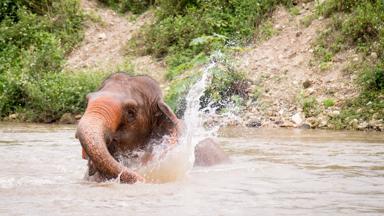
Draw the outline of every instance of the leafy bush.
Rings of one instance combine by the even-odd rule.
[[[24,72],[34,76],[50,71],[57,71],[61,69],[65,53],[69,52],[72,47],[82,39],[82,24],[83,18],[81,12],[79,12],[79,4],[76,0],[47,1],[47,5],[52,5],[50,9],[42,16],[34,12],[44,13],[43,9],[39,10],[35,9],[30,11],[28,8],[34,6],[34,1],[20,1],[12,2],[12,11],[2,17],[0,24],[0,30],[2,33],[0,36],[0,75],[13,70],[18,71],[22,69]],[[10,7],[6,1],[2,10]]]
[[[37,99],[30,94],[36,93],[37,86],[41,83],[46,83],[57,73],[62,70],[65,55],[82,39],[83,17],[78,0],[58,0],[60,1],[48,0],[40,1],[34,0],[30,1],[18,0],[14,1],[6,0],[0,4],[0,11],[2,12],[0,16],[0,68],[0,117],[4,117],[12,113],[30,109],[29,112],[38,112],[34,99]],[[45,101],[40,100],[42,109],[46,105]],[[43,94],[49,94],[49,89],[45,89]],[[63,100],[60,97],[55,100]],[[65,84],[72,84],[68,82]]]
[[[369,69],[365,71],[365,72],[361,74],[360,80],[364,87],[364,90],[367,91],[383,91],[384,89],[384,66],[382,65],[379,66],[373,69]]]
[[[139,14],[143,12],[149,8],[149,7],[155,3],[155,0],[98,0],[101,2],[105,4],[122,13],[124,13],[128,11],[131,11],[132,13]]]
[[[212,78],[211,83],[205,90],[204,95],[201,99],[201,106],[206,107],[209,103],[213,103],[213,106],[218,107],[223,107],[229,102],[239,102],[238,98],[247,99],[249,94],[249,89],[250,85],[245,76],[242,72],[236,70],[228,64],[220,64],[215,67],[211,69],[211,74]],[[238,105],[242,105],[240,104],[236,103]]]
[[[333,22],[328,26],[328,30],[320,36],[317,46],[326,50],[321,51],[326,54],[331,53],[336,53],[346,47],[344,44],[356,46],[363,51],[374,51],[378,53],[379,57],[383,57],[384,49],[384,28],[383,24],[384,16],[384,2],[379,0],[345,0],[341,1],[332,0],[326,1],[319,7],[320,12],[325,16],[332,16]],[[340,14],[340,12],[345,12],[345,14]]]
[[[329,1],[324,1],[324,3],[319,8],[321,13],[326,17],[328,17],[335,13],[340,12],[345,12],[349,13],[353,11],[354,9],[360,5],[368,4],[376,2],[379,2],[376,0],[327,0]]]
[[[301,101],[304,113],[306,118],[313,116],[316,116],[319,112],[318,103],[315,97],[304,97],[302,101]]]
[[[215,61],[215,65],[207,71],[205,71],[210,77],[211,82],[206,87],[203,95],[200,99],[200,107],[204,108],[210,105],[218,108],[218,112],[229,103],[233,103],[239,106],[243,105],[244,100],[249,98],[250,82],[246,79],[245,74],[240,71],[235,70],[231,62],[226,55],[220,52],[212,54],[210,60]],[[176,113],[180,117],[182,117],[185,110],[185,98],[192,85],[201,77],[202,71],[199,67],[195,67],[192,69],[187,71],[176,79],[172,81],[166,94],[165,100]]]
[[[291,4],[291,1],[263,0],[235,0],[229,1],[223,0],[203,1],[199,0],[189,1],[161,0],[158,2],[159,8],[157,15],[157,21],[145,29],[142,34],[135,38],[139,41],[136,44],[140,49],[144,47],[145,52],[160,58],[166,57],[173,67],[190,60],[196,55],[202,52],[209,55],[210,51],[214,50],[224,45],[230,41],[236,41],[242,43],[249,41],[253,36],[255,28],[267,14],[268,14],[280,3],[287,4]],[[193,41],[205,41],[199,44],[193,43]],[[218,35],[222,39],[216,40]],[[179,62],[174,60],[179,58]]]
[[[72,74],[63,72],[61,73],[50,73],[37,82],[28,83],[25,87],[26,92],[25,105],[23,108],[28,114],[28,110],[33,110],[33,113],[29,113],[28,119],[33,121],[44,122],[49,122],[57,120],[65,113],[71,113],[78,114],[84,111],[86,103],[85,98],[86,94],[96,90],[101,83],[106,74],[102,73],[92,73],[94,74],[78,72]]]

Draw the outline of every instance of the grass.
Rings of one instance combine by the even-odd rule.
[[[95,12],[96,11],[91,10],[89,11],[84,14],[86,19],[90,20],[91,22],[100,24],[101,26],[105,27],[109,24],[105,22],[100,15]]]
[[[289,13],[294,16],[296,16],[300,15],[300,9],[298,7],[294,6],[289,8]]]
[[[309,27],[312,23],[318,16],[317,14],[311,14],[304,17],[304,18],[300,20],[300,23],[305,27]]]
[[[375,119],[384,119],[384,94],[383,90],[384,76],[384,27],[383,23],[384,17],[384,1],[355,0],[345,0],[343,1],[329,0],[318,6],[319,14],[327,18],[330,18],[330,22],[326,29],[318,38],[315,44],[315,56],[321,68],[330,63],[334,55],[345,50],[353,49],[364,58],[357,63],[353,62],[347,67],[345,71],[350,74],[354,74],[359,77],[356,81],[360,89],[360,93],[356,98],[348,99],[342,106],[341,114],[330,119],[337,129],[352,128],[350,122],[355,119],[359,122],[368,122]],[[330,101],[323,101],[324,107],[331,106]],[[329,69],[326,66],[324,70]]]
[[[328,99],[324,99],[322,103],[325,108],[327,108],[331,107],[335,105],[335,103],[334,99],[330,98],[326,98]]]
[[[269,18],[262,23],[260,25],[257,29],[255,33],[254,40],[259,43],[267,40],[271,38],[278,33],[278,30],[274,28],[272,21]]]

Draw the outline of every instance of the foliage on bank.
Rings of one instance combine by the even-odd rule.
[[[150,6],[154,5],[155,1],[156,0],[97,0],[100,2],[108,6],[121,13],[124,13],[129,11],[135,14],[139,14],[147,10]]]
[[[138,48],[146,54],[151,54],[158,58],[165,58],[168,65],[172,68],[189,61],[199,54],[204,53],[208,55],[213,50],[217,50],[225,45],[238,44],[243,44],[250,41],[255,31],[255,27],[259,25],[265,17],[269,15],[279,3],[288,5],[292,4],[290,0],[279,1],[275,0],[231,0],[233,1],[219,0],[206,1],[198,0],[189,1],[161,0],[157,2],[158,10],[156,11],[157,19],[154,23],[146,28],[136,39],[134,43]]]
[[[166,97],[168,103],[178,112],[183,109],[183,103],[185,95],[192,83],[199,77],[199,73],[192,73],[191,69],[196,68],[207,60],[213,51],[221,50],[227,53],[228,47],[239,46],[246,44],[254,39],[256,29],[271,13],[279,4],[288,5],[292,5],[292,1],[288,0],[281,1],[273,0],[235,0],[231,1],[219,0],[205,1],[199,0],[187,1],[161,0],[156,3],[157,8],[156,13],[156,20],[153,24],[146,26],[140,34],[131,41],[131,46],[140,54],[150,54],[157,58],[161,58],[165,60],[169,69],[166,78],[172,82]],[[228,69],[213,73],[213,83],[206,92],[206,97],[202,98],[202,105],[206,104],[208,99],[216,102],[231,99],[225,95],[232,95],[225,89],[242,82],[246,79],[240,72],[233,70],[226,70]],[[244,94],[238,94],[242,97],[246,97]],[[233,87],[235,93],[237,87]],[[235,98],[232,99],[239,101]]]
[[[84,17],[80,8],[78,0],[47,0],[41,1],[33,0],[29,1],[21,0],[6,0],[0,3],[0,108],[0,119],[16,113],[20,120],[29,121],[49,122],[57,120],[64,112],[79,113],[84,107],[84,95],[95,88],[99,82],[101,75],[73,74],[62,72],[65,55],[73,49],[83,37],[83,25]]]
[[[172,80],[168,89],[165,99],[166,101],[176,113],[180,117],[182,117],[186,107],[186,95],[191,87],[202,75],[202,73],[207,73],[210,84],[206,86],[204,93],[200,99],[200,107],[203,108],[210,106],[216,108],[216,111],[222,111],[227,105],[234,104],[239,107],[243,106],[246,99],[248,99],[250,86],[245,74],[241,71],[236,70],[233,64],[234,62],[230,60],[230,55],[218,51],[212,54],[209,59],[204,60],[212,62],[201,67],[196,67],[199,61],[193,60],[194,64],[190,69],[179,75],[177,79]]]
[[[376,121],[374,120],[384,119],[384,1],[378,0],[347,0],[341,1],[333,0],[329,0],[321,4],[318,8],[320,15],[331,18],[331,22],[328,26],[327,30],[320,35],[315,49],[315,56],[320,59],[320,63],[325,65],[332,60],[334,55],[339,52],[350,48],[354,48],[363,55],[363,59],[357,64],[351,64],[346,73],[357,73],[357,84],[360,88],[360,95],[356,98],[347,101],[344,105],[340,115],[331,119],[337,129],[348,128],[353,128],[353,122]]]

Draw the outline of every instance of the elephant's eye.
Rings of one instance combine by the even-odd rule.
[[[127,114],[127,118],[128,122],[133,122],[135,120],[136,114],[134,110],[128,110]]]

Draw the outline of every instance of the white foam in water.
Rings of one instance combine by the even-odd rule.
[[[200,107],[200,97],[203,96],[205,88],[210,81],[210,70],[214,67],[216,63],[212,62],[205,68],[201,79],[192,86],[186,98],[186,108],[183,121],[185,125],[185,129],[176,146],[171,149],[169,149],[165,155],[161,156],[164,152],[164,148],[155,149],[158,159],[153,160],[146,166],[139,168],[138,172],[149,182],[155,182],[157,183],[173,181],[184,178],[192,168],[195,160],[194,153],[195,146],[203,139],[213,135],[213,130],[207,130],[203,128],[204,118],[213,111],[208,108],[202,111],[199,111]],[[159,146],[168,146],[166,144]]]
[[[8,189],[26,185],[29,186],[33,186],[48,185],[57,183],[58,179],[46,179],[38,177],[26,176],[24,177],[17,178],[13,177],[7,178],[6,177],[2,178],[0,178],[0,188],[3,189]]]

